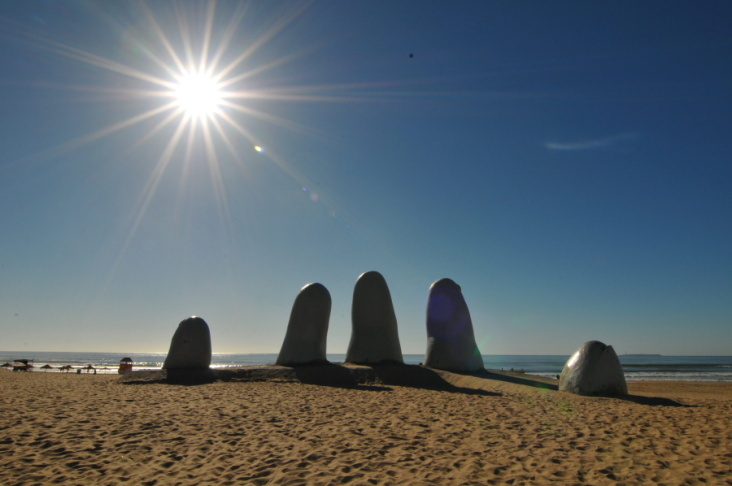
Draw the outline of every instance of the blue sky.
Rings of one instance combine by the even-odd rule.
[[[446,276],[460,284],[471,312],[477,341],[483,354],[570,354],[584,342],[596,338],[623,352],[732,355],[732,43],[730,2],[388,2],[341,2],[167,3],[39,1],[3,2],[0,17],[0,227],[0,349],[23,351],[165,351],[179,320],[197,314],[209,322],[215,352],[278,352],[297,290],[311,281],[324,284],[333,298],[327,352],[344,354],[350,337],[350,305],[356,277],[367,270],[381,271],[391,288],[404,353],[423,353],[426,346],[425,311],[429,284]],[[173,93],[180,70],[197,68],[202,58],[222,84],[220,102],[206,118],[190,118]]]

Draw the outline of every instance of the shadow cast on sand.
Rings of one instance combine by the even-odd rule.
[[[660,397],[650,397],[634,395],[617,396],[615,398],[626,401],[643,405],[654,406],[681,407],[686,407],[693,408],[693,406],[684,404],[671,399]]]
[[[119,381],[125,384],[144,384],[159,383],[189,386],[207,384],[218,381],[229,382],[297,382],[316,385],[374,391],[391,391],[390,386],[398,386],[443,391],[455,393],[498,396],[502,394],[479,389],[455,386],[444,379],[438,372],[424,366],[399,364],[351,365],[321,362],[295,366],[256,366],[240,368],[214,369],[187,369],[135,371],[121,376]]]
[[[130,372],[120,376],[119,381],[124,384],[131,384],[135,385],[144,384],[166,384],[190,386],[212,383],[219,379],[215,371],[211,369],[183,369],[169,370],[161,369],[159,370],[143,370]]]
[[[515,376],[515,374],[501,373],[489,370],[483,370],[478,372],[466,373],[455,373],[467,376],[472,376],[483,379],[500,381],[542,389],[547,390],[558,391],[558,385],[542,378],[529,376],[524,377]],[[622,395],[611,397],[600,397],[603,398],[612,398],[620,400],[648,406],[689,407],[694,406],[681,403],[672,399],[661,397],[650,397],[635,395]]]
[[[519,377],[511,374],[507,374],[486,370],[482,370],[477,372],[465,373],[463,374],[485,379],[500,381],[533,387],[543,389],[557,391],[559,387],[555,384],[526,377]]]
[[[488,391],[479,387],[463,387],[452,384],[442,376],[440,371],[419,365],[389,364],[356,365],[325,362],[294,366],[255,366],[240,368],[208,369],[148,370],[128,373],[120,377],[120,382],[127,384],[142,384],[159,383],[188,386],[207,384],[219,381],[228,382],[296,382],[315,385],[363,390],[389,392],[393,386],[407,387],[456,393],[489,396],[502,396],[500,392]],[[449,372],[455,375],[474,377],[483,380],[499,381],[546,390],[558,391],[558,386],[548,380],[544,381],[540,377],[523,376],[486,370],[464,373]],[[607,397],[648,406],[693,407],[668,398],[631,395]]]
[[[410,387],[415,388],[466,394],[475,394],[489,396],[497,396],[501,394],[480,389],[458,387],[448,382],[435,371],[422,366],[402,364],[388,363],[361,365],[326,363],[312,364],[288,367],[293,370],[297,380],[302,383],[377,391],[391,391],[390,386]]]
[[[371,368],[380,382],[388,385],[418,388],[456,393],[490,396],[501,396],[501,393],[493,392],[477,388],[471,388],[455,386],[447,381],[437,372],[427,367],[416,365],[397,365],[389,364],[387,365],[373,365]]]
[[[293,370],[298,381],[305,384],[344,388],[352,388],[361,390],[376,391],[392,391],[390,387],[373,384],[367,384],[368,380],[358,376],[342,366],[327,362],[322,363],[288,367]]]

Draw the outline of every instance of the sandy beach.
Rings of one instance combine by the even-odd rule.
[[[631,396],[622,398],[583,397],[556,391],[555,382],[494,374],[480,377],[431,372],[433,381],[401,382],[386,375],[355,386],[323,386],[276,375],[262,381],[230,381],[188,386],[157,383],[124,384],[114,375],[27,373],[0,370],[2,411],[0,421],[0,485],[95,484],[167,485],[172,484],[539,484],[732,484],[732,383],[642,382],[629,384]]]

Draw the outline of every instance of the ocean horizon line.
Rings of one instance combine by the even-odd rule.
[[[671,356],[642,354],[618,356],[628,381],[647,380],[700,381],[723,381],[732,382],[732,356],[699,356],[689,355]],[[0,351],[0,364],[8,362],[4,367],[9,369],[12,361],[25,359],[33,363],[34,369],[50,371],[74,370],[78,373],[87,372],[116,373],[122,358],[132,358],[135,370],[161,369],[168,353],[104,352],[81,352],[59,351],[52,352],[32,351]],[[552,378],[559,376],[570,355],[537,355],[483,354],[482,359],[485,369],[515,371]],[[237,368],[251,366],[269,366],[275,364],[279,353],[212,353],[211,368]],[[425,358],[424,353],[402,353],[405,365],[421,365]],[[326,353],[326,359],[333,364],[346,363],[346,353]]]

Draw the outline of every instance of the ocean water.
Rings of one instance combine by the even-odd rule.
[[[627,380],[632,381],[665,380],[670,381],[713,381],[732,382],[732,356],[669,356],[647,355],[623,355],[619,357]],[[162,366],[166,353],[129,353],[57,352],[0,351],[0,364],[20,359],[32,359],[35,367],[33,372],[59,372],[58,368],[65,365],[70,365],[76,370],[91,364],[97,373],[116,373],[120,360],[124,357],[130,357],[134,362],[134,369],[158,369]],[[523,371],[527,373],[548,377],[555,377],[560,374],[569,355],[484,355],[483,359],[486,369]],[[233,354],[215,353],[212,359],[212,366],[216,368],[274,364],[278,354]],[[405,354],[404,359],[407,364],[420,364],[425,357],[420,354]],[[344,362],[345,354],[328,354],[328,360],[335,363]],[[53,366],[48,371],[40,368],[45,365]],[[83,374],[95,372],[90,370],[82,370]]]

